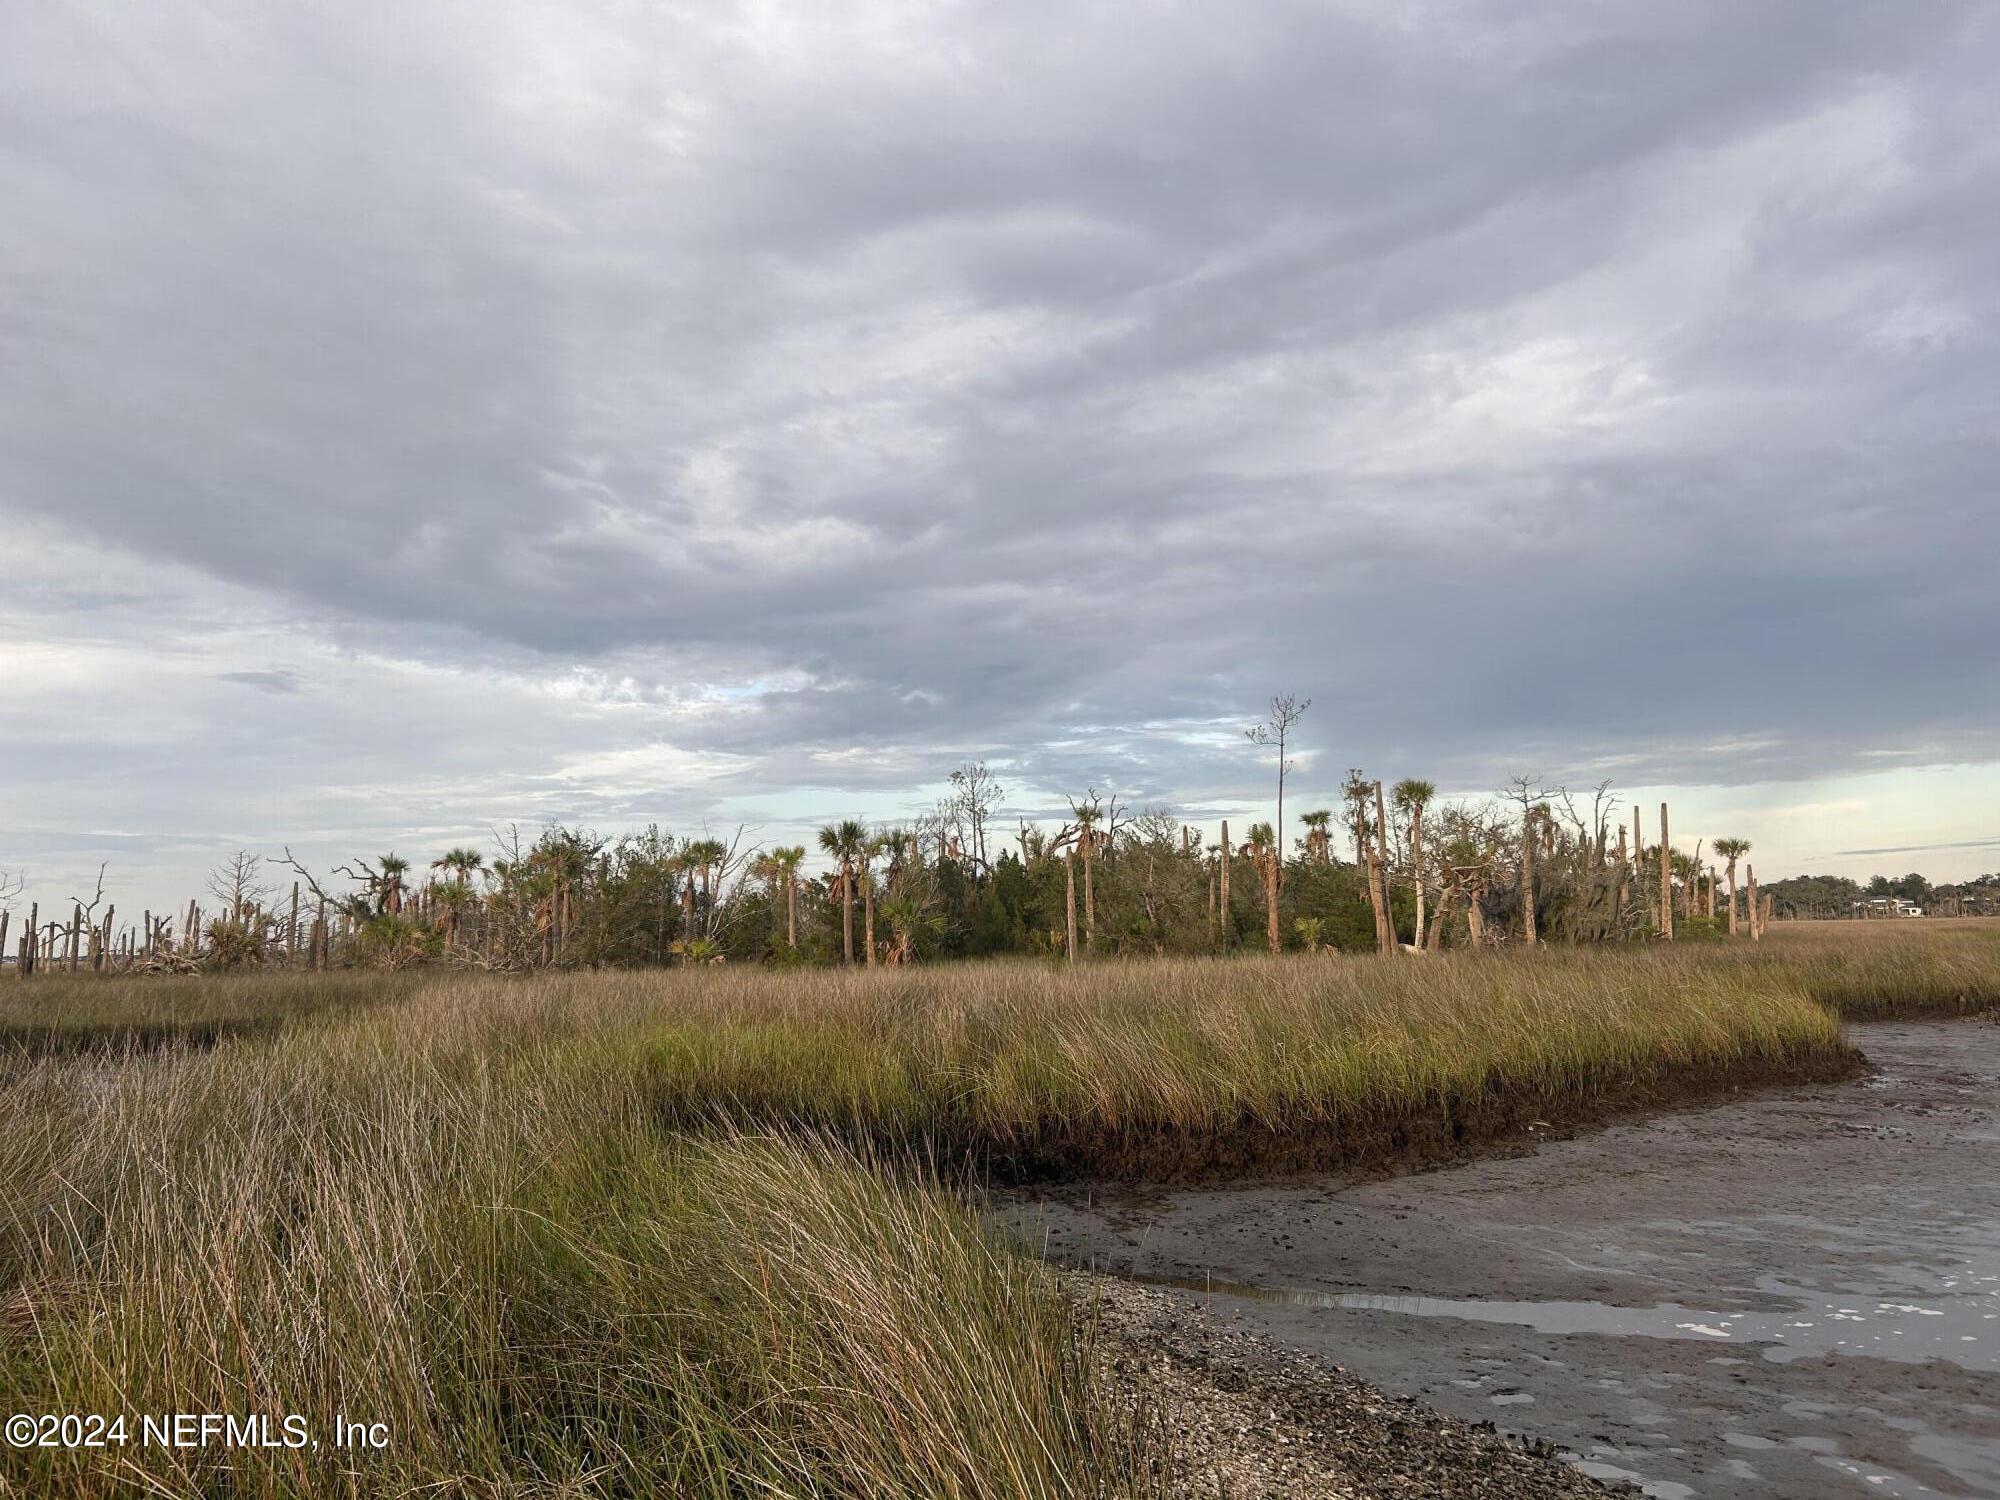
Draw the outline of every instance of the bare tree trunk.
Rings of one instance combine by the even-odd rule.
[[[1524,936],[1525,943],[1532,949],[1538,941],[1535,900],[1534,869],[1534,816],[1531,808],[1524,810],[1521,851],[1521,884]]]
[[[862,872],[863,882],[865,959],[865,967],[875,966],[876,956],[874,929],[873,889],[874,883],[872,871],[865,868]]]
[[[1279,922],[1279,892],[1278,869],[1280,861],[1274,848],[1265,859],[1265,890],[1267,906],[1267,930],[1269,950],[1273,955],[1278,955],[1282,949]]]
[[[1738,935],[1739,928],[1738,907],[1737,860],[1732,856],[1727,862],[1726,870],[1729,892],[1728,933],[1732,938]]]
[[[1226,950],[1230,943],[1232,924],[1230,903],[1231,885],[1231,854],[1228,822],[1224,820],[1221,825],[1220,893],[1223,944]]]
[[[851,964],[853,960],[853,877],[850,867],[843,861],[841,876],[843,911],[843,955],[845,963]]]
[[[1093,868],[1095,859],[1096,836],[1094,828],[1087,827],[1083,830],[1082,853],[1084,889],[1085,951],[1095,951],[1095,921]]]
[[[1379,886],[1380,894],[1377,906],[1379,952],[1391,956],[1400,950],[1394,928],[1387,860],[1388,855],[1386,809],[1382,782],[1377,780],[1373,787],[1377,817],[1372,877]]]
[[[1633,811],[1633,846],[1632,865],[1637,891],[1637,898],[1645,908],[1648,926],[1652,926],[1651,897],[1645,877],[1643,827],[1641,810],[1635,805]]]
[[[1623,918],[1629,902],[1630,868],[1628,857],[1626,831],[1621,822],[1619,843],[1617,852],[1619,873],[1619,880],[1616,898],[1616,919],[1622,932]]]
[[[1672,892],[1668,805],[1663,801],[1660,810],[1660,934],[1665,939],[1672,942],[1674,935]]]
[[[1486,939],[1483,913],[1480,900],[1481,890],[1469,887],[1465,892],[1467,907],[1468,941],[1475,950],[1485,945]]]
[[[1421,950],[1425,947],[1426,925],[1426,900],[1425,875],[1422,854],[1422,804],[1413,802],[1411,810],[1411,826],[1413,873],[1416,889],[1414,945]]]
[[[1064,853],[1066,880],[1066,954],[1068,962],[1075,964],[1077,954],[1076,855],[1067,849]]]
[[[798,884],[795,870],[787,867],[787,933],[788,949],[795,951],[797,947],[796,933],[797,923],[797,898]]]
[[[1381,882],[1379,878],[1379,862],[1372,835],[1368,830],[1364,815],[1357,817],[1355,828],[1357,843],[1357,857],[1367,886],[1378,952],[1386,951],[1385,931],[1387,926],[1387,919],[1383,904]]]
[[[1747,917],[1750,935],[1753,941],[1761,940],[1762,933],[1758,910],[1758,887],[1753,866],[1746,866],[1747,902]]]

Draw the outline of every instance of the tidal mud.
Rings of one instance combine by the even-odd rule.
[[[1985,1021],[1857,1026],[1853,1033],[1874,1069],[1858,1082],[1771,1089],[1705,1109],[1668,1112],[1447,1170],[1352,1185],[1325,1178],[1142,1194],[1080,1190],[1015,1197],[1003,1211],[1055,1259],[1144,1280],[1226,1322],[1342,1367],[1395,1397],[1416,1397],[1446,1414],[1561,1446],[1584,1472],[1659,1496],[2000,1496],[2000,1026]]]

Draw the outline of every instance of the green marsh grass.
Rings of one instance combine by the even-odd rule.
[[[1897,920],[1773,923],[1758,956],[1796,976],[1813,998],[1853,1021],[1969,1015],[2000,1009],[2000,918],[1919,918]]]
[[[449,1005],[427,1018],[406,1004],[385,1029],[354,1017],[261,1040],[95,1061],[44,1058],[13,1073],[0,1099],[0,1411],[265,1413],[306,1417],[321,1449],[0,1453],[0,1493],[16,1496],[554,1495],[1071,1496],[1151,1493],[1154,1458],[1090,1383],[1089,1348],[1052,1272],[1001,1243],[962,1192],[906,1170],[886,1175],[837,1144],[794,1135],[695,1140],[660,1132],[621,1052],[552,1041],[532,1017]],[[386,1451],[339,1452],[328,1439],[335,1413],[388,1427]]]
[[[719,970],[508,977],[457,974],[35,980],[0,995],[0,1410],[301,1414],[323,1438],[334,1414],[388,1425],[388,1450],[0,1452],[0,1496],[73,1500],[120,1492],[173,1496],[1103,1496],[1158,1493],[1173,1470],[1157,1430],[1124,1416],[1093,1377],[1088,1326],[1054,1274],[999,1239],[978,1210],[982,1178],[1094,1173],[1150,1178],[1438,1157],[1533,1121],[1568,1122],[1729,1084],[1838,1074],[1852,1066],[1837,1015],[1945,1013],[2000,994],[2000,932],[1972,928],[1830,938],[1779,927],[1764,945],[1379,961],[1341,957],[818,973]]]

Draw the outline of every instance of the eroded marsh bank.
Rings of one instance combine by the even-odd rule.
[[[1568,1447],[1596,1474],[1641,1479],[1660,1498],[2000,1495],[2000,1166],[2000,1027],[1988,1022],[1868,1023],[1855,1036],[1876,1067],[1863,1082],[1760,1091],[1712,1109],[1658,1114],[1518,1155],[1344,1188],[1320,1179],[1139,1195],[1072,1196],[1022,1207],[1018,1223],[1060,1261],[1143,1277],[1222,1323],[1337,1362],[1386,1391]]]

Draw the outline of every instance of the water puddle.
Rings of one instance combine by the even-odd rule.
[[[1134,1280],[1285,1306],[1368,1311],[1523,1327],[1546,1334],[1660,1338],[1743,1348],[1777,1364],[1829,1354],[1859,1355],[1911,1363],[1944,1361],[1972,1371],[2000,1371],[2000,1289],[1978,1284],[1964,1292],[1913,1300],[1900,1297],[1884,1300],[1770,1283],[1766,1290],[1795,1302],[1791,1310],[1713,1310],[1668,1303],[1628,1308],[1592,1301],[1516,1301],[1459,1299],[1260,1286],[1205,1278],[1137,1276]]]

